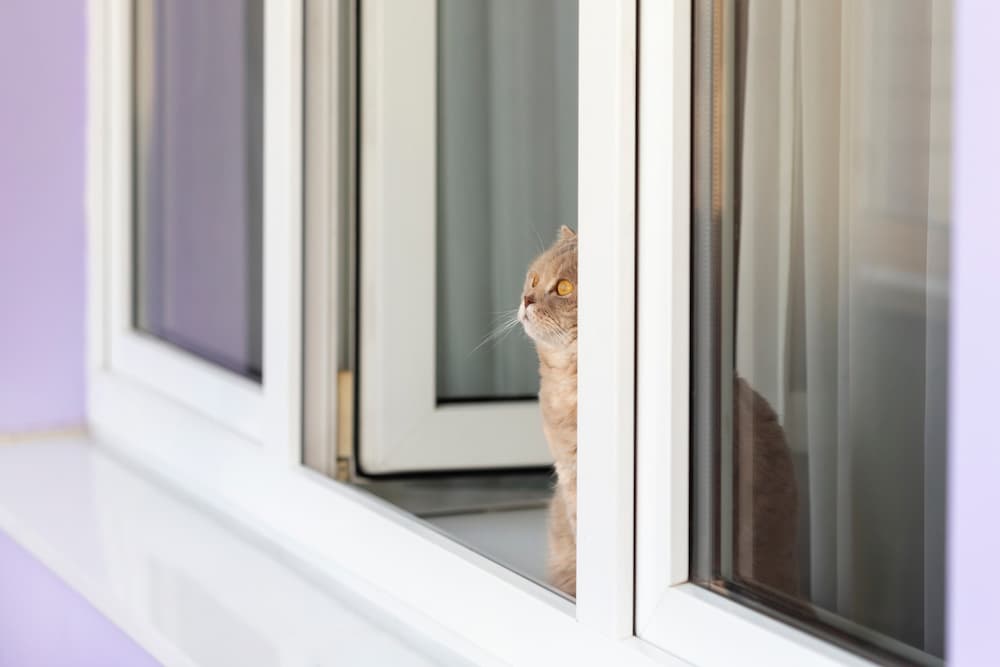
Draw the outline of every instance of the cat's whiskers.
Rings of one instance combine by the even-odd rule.
[[[543,241],[541,236],[536,228],[532,225],[532,229],[537,239],[539,247],[539,252],[544,252],[546,247]]]
[[[516,313],[517,309],[502,311],[500,314],[502,321],[484,338],[482,342],[473,349],[470,354],[474,353],[489,343],[498,344],[500,340],[504,337],[519,324]]]

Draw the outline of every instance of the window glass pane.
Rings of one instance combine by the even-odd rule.
[[[576,228],[577,62],[577,0],[511,0],[495,1],[443,0],[438,3],[437,174],[437,393],[439,402],[536,397],[538,390],[537,360],[532,344],[514,323],[525,272],[532,259],[554,239],[561,224]]]
[[[577,63],[577,0],[374,0],[358,3],[309,0],[304,4],[305,64],[304,421],[304,464],[384,499],[505,567],[571,596],[575,582],[566,574],[575,563],[565,508],[550,522],[554,470],[538,404],[538,354],[515,318],[532,260],[555,242],[563,224],[576,229]],[[504,319],[517,326],[489,335]]]
[[[138,329],[248,377],[261,378],[262,254],[262,86],[263,44],[261,0],[206,2],[199,0],[137,0],[134,4],[134,263],[134,324]]]
[[[700,2],[696,55],[696,107],[695,178],[696,256],[706,261],[696,278],[696,325],[709,336],[696,336],[695,456],[702,474],[696,474],[696,577],[721,580],[729,593],[788,614],[817,627],[826,625],[856,636],[873,651],[888,651],[910,662],[937,662],[944,654],[949,205],[951,3],[946,0],[814,1],[752,2]]]

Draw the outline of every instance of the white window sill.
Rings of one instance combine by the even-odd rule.
[[[80,437],[61,440],[0,446],[0,529],[41,561],[159,661],[168,665],[412,665],[465,664],[464,660],[427,636],[326,576],[313,573],[291,553],[234,529],[232,523],[182,498]]]

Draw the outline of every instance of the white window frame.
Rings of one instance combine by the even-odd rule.
[[[596,357],[580,367],[581,376],[606,379],[583,388],[580,400],[593,408],[581,421],[583,443],[599,424],[616,424],[615,439],[580,455],[581,478],[600,480],[580,497],[581,506],[595,508],[579,522],[581,558],[577,605],[453,541],[387,503],[305,468],[301,463],[301,311],[302,231],[301,218],[302,2],[265,1],[265,161],[264,380],[259,404],[260,423],[250,428],[228,419],[210,403],[196,405],[163,378],[185,366],[184,355],[164,356],[165,372],[149,367],[131,373],[112,362],[113,313],[120,313],[127,302],[122,285],[123,245],[110,242],[114,226],[127,223],[128,129],[127,83],[129,8],[128,0],[91,0],[89,7],[89,150],[88,167],[89,291],[88,414],[96,440],[232,523],[294,554],[316,572],[334,578],[404,619],[422,618],[426,631],[451,646],[471,645],[509,664],[677,664],[670,656],[634,639],[631,632],[631,455],[631,371],[618,375],[613,361]],[[580,11],[581,44],[588,45],[581,89],[582,133],[600,142],[585,140],[580,178],[587,182],[615,182],[613,198],[597,187],[581,193],[581,209],[580,232],[593,240],[581,246],[582,271],[601,275],[609,265],[600,247],[616,247],[616,280],[630,277],[633,254],[632,170],[634,162],[635,1],[581,0]],[[580,301],[595,314],[592,340],[616,341],[616,358],[627,361],[633,333],[632,321],[610,322],[592,305],[597,293]],[[217,386],[219,401],[238,401],[239,382]],[[599,474],[602,462],[616,461],[614,477]],[[631,282],[614,285],[614,294],[630,295]],[[615,500],[608,505],[600,501],[609,491]],[[326,400],[336,405],[336,386]],[[605,39],[613,25],[615,40]]]
[[[342,23],[353,20],[354,2],[347,11],[342,11],[341,4],[320,0],[303,0],[302,11],[309,31],[298,36],[304,43],[304,76],[302,137],[309,133],[309,150],[303,145],[304,225],[305,242],[301,259],[304,263],[304,308],[303,355],[311,363],[302,367],[304,385],[303,412],[304,461],[309,467],[336,478],[340,443],[341,385],[351,378],[338,355],[345,332],[338,318],[350,305],[341,303],[342,295],[352,285],[341,285],[341,277],[350,268],[340,265],[346,258],[340,247],[343,238],[338,232],[353,214],[352,189],[354,178],[352,140],[348,139],[355,129],[353,110],[340,99],[345,88],[353,100],[352,81],[341,81],[341,73],[350,69],[357,58],[351,54],[357,41]],[[338,38],[349,35],[346,45],[339,43]]]
[[[88,188],[88,415],[95,430],[116,439],[162,442],[172,456],[201,456],[203,425],[223,442],[284,457],[291,442],[298,443],[300,299],[300,227],[286,222],[300,217],[299,114],[301,85],[295,73],[300,59],[291,50],[300,24],[288,25],[295,13],[265,2],[267,40],[276,45],[265,52],[264,75],[268,92],[265,104],[263,259],[263,382],[256,383],[133,329],[131,319],[132,275],[131,248],[132,6],[130,0],[92,0],[88,7],[89,38]]]
[[[437,226],[436,175],[437,95],[436,0],[411,0],[405,3],[375,0],[361,4],[361,182],[360,205],[361,244],[359,465],[367,473],[378,474],[432,470],[544,466],[553,463],[542,433],[538,403],[524,401],[438,404],[436,385],[436,244]]]
[[[448,645],[513,664],[731,664],[759,659],[763,664],[814,664],[859,661],[846,652],[684,582],[687,577],[687,262],[689,207],[687,199],[690,2],[643,0],[641,60],[670,66],[641,68],[641,109],[637,109],[638,0],[580,0],[579,197],[580,270],[588,284],[580,293],[578,594],[576,605],[449,539],[395,507],[302,466],[302,169],[302,1],[265,1],[264,382],[255,395],[235,377],[168,349],[137,344],[137,357],[126,352],[134,334],[123,328],[129,277],[123,231],[128,224],[129,122],[126,67],[129,62],[129,0],[90,0],[89,11],[88,227],[89,231],[88,418],[97,441],[172,485],[231,525],[250,531],[320,574],[330,577]],[[328,405],[337,405],[335,382],[323,394]]]
[[[636,442],[636,587],[635,628],[637,636],[694,665],[764,664],[786,665],[868,665],[872,663],[839,647],[688,582],[690,527],[689,498],[690,290],[690,203],[692,2],[654,2],[642,1],[639,131],[638,295]],[[644,64],[659,63],[658,69]]]
[[[147,387],[226,425],[244,437],[262,442],[266,407],[274,399],[269,395],[268,387],[218,366],[134,328],[132,310],[134,264],[130,253],[133,237],[132,213],[133,157],[131,148],[133,83],[132,72],[132,3],[113,0],[109,9],[111,21],[107,25],[108,63],[103,92],[108,98],[107,117],[100,120],[105,123],[108,163],[102,173],[105,198],[91,197],[91,206],[102,206],[102,214],[107,223],[103,231],[108,259],[105,276],[107,295],[107,323],[101,337],[106,346],[103,361],[115,374]],[[278,260],[265,241],[265,270]],[[264,332],[264,341],[277,342],[274,330]],[[270,352],[265,349],[263,354],[265,367]]]

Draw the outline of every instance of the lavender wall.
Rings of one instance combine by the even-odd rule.
[[[84,254],[85,0],[1,0],[0,5],[0,243],[0,434],[78,424],[84,416]]]
[[[0,434],[51,428],[80,423],[84,417],[84,299],[85,35],[86,29],[85,0],[0,0]],[[0,533],[0,666],[34,667],[141,666],[156,664],[137,645],[6,536]]]
[[[1000,4],[994,0],[958,0],[956,18],[956,104],[955,108],[953,286],[951,368],[952,372],[950,460],[949,553],[949,654],[951,664],[962,666],[1000,664],[1000,579],[994,571],[1000,554],[1000,421],[997,416],[1000,379],[1000,206],[1000,93],[996,80],[997,65],[1000,61]]]
[[[135,667],[153,666],[157,663],[117,627],[113,626],[81,597],[68,589],[63,583],[6,536],[0,533],[0,667],[104,667],[108,666]]]

